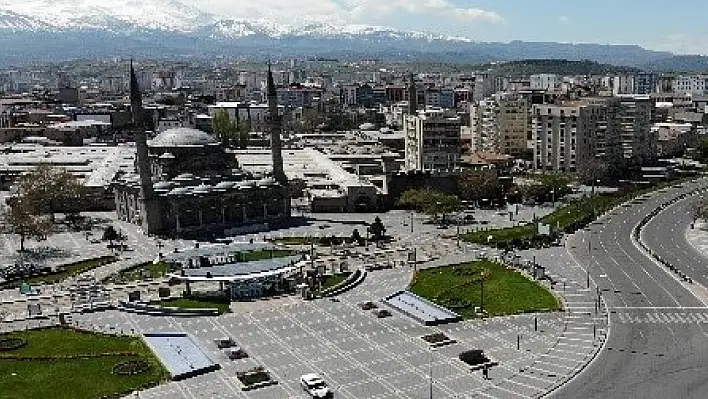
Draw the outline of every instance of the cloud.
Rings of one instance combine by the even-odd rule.
[[[246,18],[267,18],[279,23],[297,24],[297,22],[316,21],[347,23],[359,23],[366,24],[373,20],[379,20],[404,13],[454,19],[468,22],[475,21],[496,23],[504,20],[501,15],[493,11],[476,8],[464,8],[458,7],[448,0],[260,0],[256,2],[229,2],[221,0],[182,0],[207,11],[231,17]]]
[[[560,17],[559,15],[559,20],[561,23],[565,23],[569,22],[569,18],[567,16],[563,15],[561,15]]]

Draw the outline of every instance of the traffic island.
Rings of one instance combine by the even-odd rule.
[[[420,337],[428,343],[431,348],[435,348],[439,347],[453,344],[457,342],[457,341],[449,337],[443,333],[435,333],[431,334]]]
[[[492,359],[485,354],[483,350],[477,349],[473,349],[475,350],[470,350],[460,353],[458,359],[470,366],[470,371],[475,371],[490,368],[499,364],[498,361]]]

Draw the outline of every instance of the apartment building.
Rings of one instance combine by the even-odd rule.
[[[459,117],[444,111],[442,109],[421,111],[412,115],[406,115],[404,127],[405,141],[405,169],[409,171],[431,170],[450,171],[457,169],[460,163],[461,143],[461,122]]]
[[[499,152],[500,143],[499,140],[499,104],[494,98],[490,98],[473,103],[470,108],[471,146],[470,148],[471,152]]]
[[[538,74],[530,76],[530,88],[533,90],[554,90],[560,87],[561,80],[558,75],[552,74]]]
[[[529,121],[530,108],[525,98],[521,97],[503,96],[498,101],[499,106],[498,119],[499,152],[503,154],[510,155],[517,158],[524,158],[527,152],[530,126]]]
[[[698,95],[703,96],[706,92],[706,75],[679,75],[674,78],[672,82],[672,91],[675,93],[687,93],[693,95]]]
[[[532,139],[535,144],[534,159],[535,169],[542,170],[573,173],[590,166],[595,154],[595,134],[597,122],[604,119],[603,107],[589,104],[585,102],[568,102],[562,105],[534,105],[532,109],[533,118],[532,129]]]

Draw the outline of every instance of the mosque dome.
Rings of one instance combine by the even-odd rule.
[[[149,143],[150,147],[161,147],[165,148],[176,147],[200,147],[220,144],[217,139],[205,132],[195,129],[183,127],[179,127],[175,128],[169,129],[158,135]]]

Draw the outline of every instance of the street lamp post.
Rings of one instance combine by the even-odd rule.
[[[590,259],[590,261],[586,272],[587,272],[586,279],[586,283],[588,290],[590,287],[590,269],[592,265],[592,261],[591,248],[592,250],[591,243],[590,239],[589,237],[588,246],[588,255]]]
[[[433,349],[429,348],[430,357],[429,368],[429,399],[433,399]]]
[[[460,225],[459,214],[458,217],[456,221],[456,234],[457,246],[459,249],[460,245]]]
[[[413,224],[414,220],[414,210],[411,210],[410,215],[410,232],[412,233],[414,232],[414,228]]]

